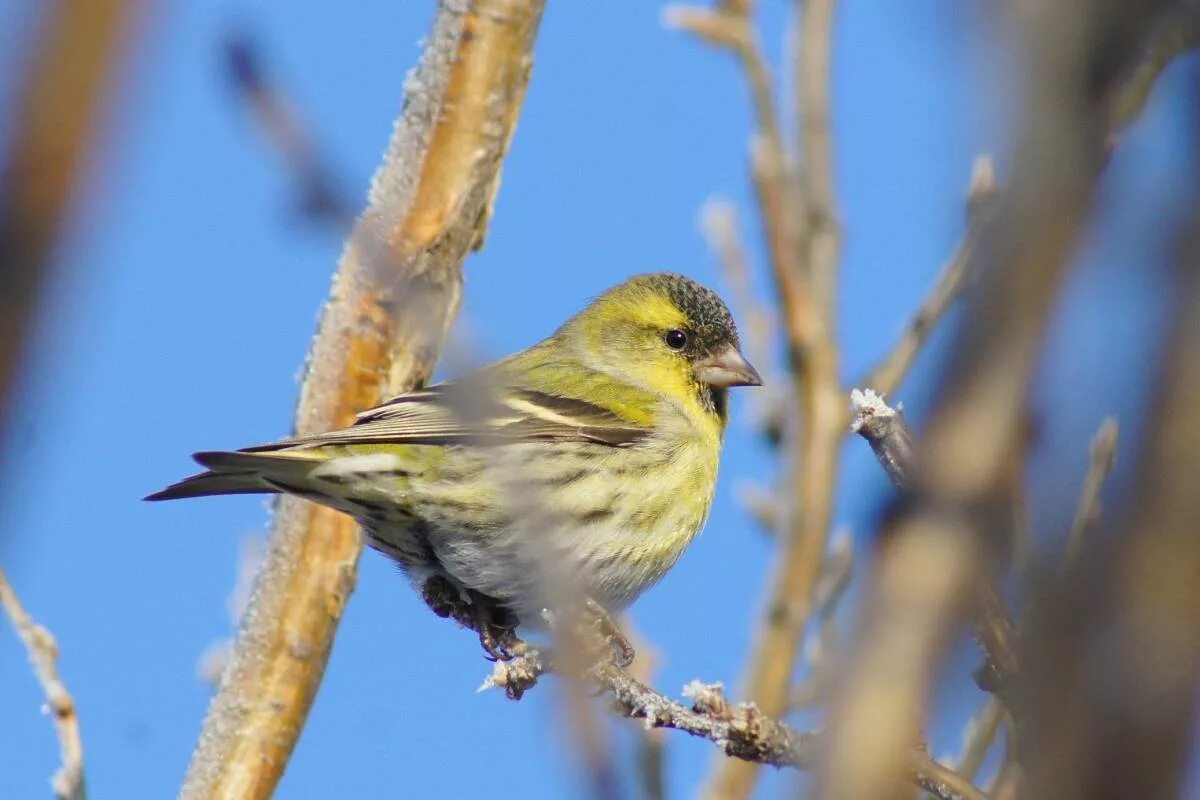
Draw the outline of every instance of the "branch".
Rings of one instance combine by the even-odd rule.
[[[815,591],[815,610],[818,626],[815,637],[805,651],[807,674],[805,681],[791,690],[789,704],[791,709],[798,709],[821,703],[828,699],[829,690],[836,680],[836,658],[838,647],[837,612],[840,601],[845,595],[853,574],[854,560],[853,538],[849,530],[842,530],[833,537]]]
[[[998,698],[991,694],[985,701],[969,721],[963,733],[963,744],[955,765],[956,771],[969,781],[974,781],[1001,727],[1004,717],[1004,707]]]
[[[987,210],[994,202],[996,191],[994,166],[990,157],[982,156],[975,161],[967,194],[967,230],[916,313],[907,325],[890,353],[855,385],[870,387],[881,395],[891,394],[898,388],[938,322],[961,294],[965,285],[966,269],[978,245]]]
[[[329,166],[320,157],[306,124],[283,87],[269,79],[263,66],[260,48],[248,35],[241,33],[229,37],[223,46],[223,55],[233,89],[265,136],[268,144],[279,153],[294,178],[298,190],[299,206],[304,214],[315,220],[329,222],[340,234],[350,229],[354,220],[354,209],[344,198]]]
[[[418,67],[406,82],[405,106],[371,190],[368,206],[346,244],[332,291],[311,350],[294,426],[300,435],[351,423],[356,411],[427,380],[460,299],[462,262],[470,248],[480,246],[498,183],[500,167],[519,112],[531,67],[531,51],[543,7],[541,0],[444,1]],[[361,543],[350,517],[294,498],[280,498],[266,557],[229,666],[208,714],[181,793],[184,798],[264,798],[271,795],[297,739],[320,682],[340,617],[354,584]]]
[[[792,362],[793,396],[803,401],[803,418],[791,424],[791,467],[782,492],[793,500],[789,529],[782,532],[779,565],[770,580],[768,599],[743,680],[742,694],[755,700],[768,716],[786,712],[799,645],[813,607],[813,596],[829,532],[840,439],[845,416],[841,406],[834,315],[840,236],[836,220],[829,124],[830,51],[835,4],[833,0],[812,0],[797,5],[803,32],[797,85],[801,92],[800,154],[804,161],[799,179],[792,173],[770,86],[769,73],[751,16],[750,2],[723,2],[716,8],[676,7],[668,10],[666,21],[736,55],[750,95],[757,128],[751,147],[751,170]],[[745,764],[723,760],[715,764],[707,795],[725,798],[747,796],[752,790],[757,771]]]
[[[10,391],[23,348],[26,331],[36,309],[37,294],[79,180],[101,116],[107,82],[116,64],[132,4],[116,0],[92,0],[83,3],[66,1],[45,5],[40,41],[29,50],[34,55],[10,115],[13,126],[7,140],[8,151],[0,157],[0,413]]]
[[[851,429],[867,441],[894,485],[901,490],[909,490],[917,486],[919,481],[919,467],[914,436],[900,410],[889,407],[883,397],[870,389],[863,391],[856,389],[851,392],[851,406],[854,413]],[[986,689],[996,691],[1007,685],[1017,671],[1015,628],[1005,603],[990,582],[981,588],[977,612],[977,635],[987,657],[986,669],[981,680]]]
[[[992,160],[985,156],[977,159],[973,168],[967,199],[968,221],[967,230],[924,301],[888,355],[865,376],[854,382],[860,386],[869,386],[881,394],[891,394],[897,389],[937,323],[962,292],[967,268],[977,247],[990,208],[996,205],[997,191]],[[1123,130],[1134,122],[1142,111],[1160,75],[1175,58],[1200,45],[1200,4],[1185,0],[1173,12],[1165,14],[1149,37],[1140,57],[1111,95],[1108,123],[1108,145],[1110,150],[1115,146]]]
[[[0,570],[0,605],[10,619],[27,652],[37,678],[43,689],[59,742],[61,765],[52,778],[51,783],[55,796],[61,800],[84,800],[86,793],[83,765],[83,753],[79,722],[74,701],[58,673],[56,662],[59,654],[55,639],[47,629],[35,623],[23,608],[4,573]]]
[[[876,455],[882,467],[897,488],[907,489],[916,484],[917,467],[914,437],[899,407],[894,409],[887,405],[882,394],[869,388],[865,390],[854,389],[851,394],[851,408],[853,415],[851,430],[866,440]]]
[[[1015,458],[1022,444],[1026,392],[1045,327],[1077,237],[1090,211],[1105,152],[1105,125],[1098,97],[1112,87],[1102,82],[1098,64],[1124,64],[1146,18],[1142,6],[1065,3],[1021,4],[1026,78],[1024,112],[1011,189],[1006,191],[972,261],[979,261],[971,311],[956,344],[934,414],[922,442],[916,487],[898,508],[879,557],[879,582],[875,585],[855,653],[847,668],[841,703],[835,706],[830,725],[830,746],[817,783],[834,800],[857,800],[890,795],[902,771],[904,756],[936,670],[964,615],[975,584],[987,578],[987,533],[1002,528],[1009,519],[998,499],[1009,497]]]
[[[600,660],[588,668],[588,679],[610,700],[613,711],[623,717],[641,720],[648,729],[673,729],[713,742],[725,756],[756,765],[809,769],[816,766],[823,739],[822,734],[799,731],[767,715],[754,703],[731,704],[725,699],[722,684],[706,684],[695,679],[683,689],[690,706],[671,699],[633,677],[610,661]],[[923,750],[915,749],[909,755],[909,776],[912,783],[942,800],[987,800],[984,795],[951,770],[933,760]],[[535,649],[530,648],[509,662],[497,662],[491,675],[481,688],[504,688],[510,697],[519,697],[550,669],[553,659]]]
[[[1116,419],[1107,418],[1092,439],[1090,450],[1090,462],[1066,544],[1063,558],[1064,566],[1071,564],[1077,557],[1087,532],[1098,522],[1100,515],[1100,494],[1102,486],[1114,467],[1119,428]]]

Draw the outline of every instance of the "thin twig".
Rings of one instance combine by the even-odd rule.
[[[851,392],[851,405],[854,417],[850,428],[868,442],[884,470],[897,488],[908,491],[918,484],[920,472],[914,437],[900,410],[891,408],[879,394],[869,389],[862,391],[856,389]],[[981,685],[992,691],[998,691],[1011,682],[1017,670],[1015,626],[1002,597],[990,581],[980,588],[976,616],[976,634],[987,657],[985,671],[980,675]]]
[[[355,210],[344,196],[332,169],[320,157],[307,124],[282,86],[270,80],[263,66],[260,48],[247,34],[240,32],[229,37],[224,43],[223,54],[232,86],[273,149],[279,153],[295,179],[302,212],[313,219],[331,223],[338,232],[347,233],[354,222]]]
[[[1001,727],[1005,714],[1003,705],[996,696],[990,695],[968,722],[963,734],[963,745],[955,764],[955,771],[968,781],[974,782],[983,763],[994,742]]]
[[[745,352],[765,377],[763,391],[756,392],[752,399],[757,423],[768,443],[776,446],[782,441],[788,413],[788,396],[785,383],[779,379],[772,367],[771,338],[774,322],[772,312],[755,298],[750,277],[749,259],[740,235],[736,211],[728,201],[710,198],[700,209],[700,227],[710,249],[721,266],[731,290],[737,318],[742,324]]]
[[[57,664],[59,653],[55,639],[48,630],[34,621],[25,611],[2,570],[0,570],[0,604],[11,621],[26,650],[34,671],[46,697],[46,708],[52,719],[59,742],[61,765],[50,781],[58,800],[84,800],[86,796],[82,742],[78,717],[74,701],[58,673]]]
[[[602,693],[610,699],[613,710],[621,716],[641,720],[648,729],[674,729],[714,742],[725,756],[755,764],[806,769],[816,766],[822,739],[821,734],[799,731],[766,715],[753,703],[730,704],[724,696],[722,684],[688,683],[683,692],[690,706],[669,698],[633,677],[610,661],[601,660],[589,668],[588,677]],[[913,749],[909,756],[909,775],[912,783],[942,800],[986,800],[985,796],[949,768],[936,762],[921,749]],[[503,688],[513,697],[514,680],[522,683],[518,697],[549,670],[553,660],[537,650],[531,649],[507,662],[498,662],[482,688]]]
[[[882,394],[869,388],[865,390],[854,389],[851,394],[851,408],[853,416],[850,429],[867,441],[890,479],[898,488],[907,489],[915,484],[917,476],[917,464],[913,434],[904,417],[901,408],[892,409],[886,402]]]
[[[730,289],[746,352],[752,362],[763,372],[770,363],[770,338],[773,324],[771,311],[755,298],[751,283],[749,261],[745,246],[739,233],[737,214],[732,204],[724,199],[712,198],[705,202],[700,211],[700,228],[711,251],[716,255]]]
[[[798,179],[783,139],[766,63],[751,16],[751,3],[722,3],[717,9],[669,8],[667,21],[735,54],[750,94],[757,131],[751,143],[751,171],[792,363],[793,394],[802,404],[803,416],[790,424],[790,464],[783,491],[792,504],[780,542],[782,551],[770,582],[766,607],[754,640],[741,691],[770,715],[780,715],[787,710],[797,653],[812,610],[813,594],[829,533],[840,441],[846,416],[841,404],[834,322],[836,275],[840,244],[833,187],[829,103],[831,41],[835,0],[812,0],[798,4],[798,17],[802,17],[801,58],[797,60],[802,113],[799,152],[804,159]],[[716,764],[705,793],[711,797],[734,798],[748,796],[757,777],[753,765],[723,760]]]
[[[1100,496],[1102,486],[1115,465],[1115,455],[1119,429],[1116,419],[1106,418],[1091,441],[1089,468],[1083,485],[1063,556],[1063,563],[1066,567],[1076,559],[1087,533],[1098,521],[1101,513]]]
[[[838,647],[837,611],[841,600],[845,595],[853,574],[854,562],[853,538],[848,530],[843,530],[833,536],[815,591],[815,613],[819,623],[815,637],[805,653],[807,680],[791,689],[790,708],[795,709],[808,707],[825,701],[835,676],[834,665]]]
[[[990,156],[980,156],[974,163],[967,195],[967,230],[915,314],[905,327],[890,353],[864,377],[856,381],[856,385],[870,387],[882,395],[891,394],[898,388],[938,323],[962,292],[966,284],[966,269],[978,244],[987,214],[986,209],[993,204],[996,191],[994,167]]]
[[[1110,125],[1109,144],[1114,147],[1123,131],[1140,116],[1161,74],[1178,56],[1200,45],[1200,5],[1192,0],[1180,0],[1171,11],[1162,15],[1156,26],[1156,30],[1148,39],[1141,56],[1126,78],[1112,95],[1110,102]]]
[[[941,764],[922,751],[915,751],[911,757],[910,775],[914,783],[923,790],[942,800],[987,800],[986,794],[975,787],[970,779]]]
[[[443,0],[419,65],[407,82],[405,106],[371,190],[368,205],[346,244],[331,295],[314,341],[296,415],[296,431],[302,435],[351,423],[356,412],[377,402],[382,394],[410,389],[428,378],[460,299],[462,262],[469,250],[481,244],[498,184],[500,169],[520,109],[531,68],[531,51],[543,8],[542,0]],[[283,498],[278,505],[268,552],[230,662],[208,714],[181,793],[184,798],[265,798],[272,793],[299,735],[320,682],[340,618],[355,581],[361,539],[349,516],[293,498]]]

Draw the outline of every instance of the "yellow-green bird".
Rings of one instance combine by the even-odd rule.
[[[449,581],[467,603],[498,608],[534,625],[568,595],[586,598],[612,613],[625,607],[669,570],[705,523],[713,497],[730,387],[761,385],[759,374],[741,354],[734,320],[718,294],[681,274],[657,273],[638,276],[608,290],[542,342],[459,379],[403,394],[359,415],[352,427],[228,452],[200,452],[193,457],[207,469],[146,498],[152,500],[244,493],[288,493],[329,506],[356,517],[372,546],[397,561],[420,590],[431,577]]]

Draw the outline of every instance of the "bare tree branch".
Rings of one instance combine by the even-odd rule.
[[[58,800],[84,800],[86,796],[82,742],[75,702],[57,671],[58,647],[51,633],[32,619],[23,608],[5,574],[0,569],[0,605],[11,621],[26,650],[36,676],[43,689],[46,699],[46,707],[52,719],[59,742],[61,765],[50,781]]]
[[[311,351],[295,423],[297,434],[311,433],[350,423],[356,411],[376,403],[382,394],[410,389],[427,379],[460,299],[462,262],[468,250],[481,244],[499,179],[500,167],[517,119],[531,67],[531,51],[543,8],[541,0],[445,0],[440,7],[419,66],[407,81],[405,108],[373,184],[368,205],[346,244],[333,289]],[[230,663],[206,719],[181,795],[186,798],[265,798],[273,792],[316,694],[344,606],[354,585],[361,539],[349,516],[293,498],[280,499],[268,551]]]
[[[780,538],[782,551],[771,579],[766,609],[755,638],[741,691],[769,715],[780,715],[789,707],[792,678],[800,642],[812,610],[813,594],[829,532],[837,460],[845,417],[840,398],[837,345],[834,334],[835,282],[840,243],[833,188],[828,99],[831,37],[835,6],[832,0],[812,0],[797,5],[801,29],[798,87],[801,93],[800,170],[798,179],[790,164],[771,90],[769,74],[751,17],[751,3],[727,2],[714,9],[671,9],[668,21],[734,53],[745,76],[758,129],[751,147],[752,174],[793,367],[793,394],[802,401],[803,415],[789,426],[791,463],[782,494],[792,499],[788,528]],[[734,799],[750,794],[756,778],[755,765],[722,760],[715,764],[706,795]]]
[[[854,560],[853,538],[849,530],[843,530],[834,535],[822,567],[822,573],[815,589],[815,614],[819,623],[816,635],[805,651],[807,674],[805,681],[792,689],[789,701],[790,709],[798,709],[818,704],[827,700],[836,675],[836,659],[839,640],[837,614],[839,603],[845,595],[853,574]]]
[[[1190,192],[1167,222],[1179,239],[1177,259],[1153,279],[1163,281],[1169,302],[1161,364],[1127,505],[1111,518],[1103,536],[1087,536],[1076,554],[1046,587],[1044,600],[1032,609],[1023,648],[1023,751],[1026,755],[1027,796],[1053,796],[1071,800],[1100,797],[1184,797],[1194,762],[1200,655],[1200,552],[1195,535],[1200,528],[1200,496],[1195,487],[1200,460],[1200,256],[1196,157],[1200,131],[1191,119],[1191,149],[1183,182]],[[1189,99],[1193,104],[1200,95],[1200,77],[1192,68]]]
[[[8,151],[0,157],[0,417],[11,387],[23,348],[27,327],[35,312],[39,287],[91,147],[106,95],[106,84],[114,72],[133,3],[117,0],[90,0],[82,3],[62,0],[43,5],[40,38],[36,46],[29,48],[34,57],[21,84],[11,116],[12,131],[7,138]]]
[[[648,729],[674,729],[713,742],[725,756],[755,764],[806,769],[816,766],[823,738],[820,734],[801,732],[764,714],[755,703],[728,703],[721,684],[706,684],[694,679],[683,690],[690,706],[669,698],[638,680],[608,660],[599,660],[588,668],[588,677],[609,700],[614,711],[621,716],[641,720]],[[908,776],[912,784],[929,792],[941,800],[987,800],[984,795],[947,767],[936,762],[920,749],[915,747],[908,756]],[[492,673],[481,688],[503,688],[512,697],[519,697],[550,669],[554,660],[536,649],[530,649],[508,662],[497,662]]]
[[[974,165],[967,195],[967,230],[916,313],[906,326],[890,353],[855,385],[868,387],[883,395],[891,394],[897,389],[937,324],[961,293],[965,283],[966,269],[978,244],[987,207],[992,204],[996,191],[994,166],[989,156],[980,156]]]
[[[888,476],[898,488],[907,489],[916,484],[917,467],[914,436],[899,408],[893,409],[885,401],[882,395],[871,389],[862,390],[854,389],[851,395],[851,407],[853,415],[851,430],[866,440],[871,447]]]
[[[901,505],[880,552],[879,576],[830,726],[830,747],[818,779],[823,797],[839,800],[864,800],[892,795],[903,772],[903,760],[934,670],[966,611],[971,587],[988,578],[986,542],[1011,519],[996,499],[1008,497],[1022,435],[1025,393],[1042,334],[1073,244],[1090,207],[1106,149],[1103,101],[1144,34],[1152,9],[1101,3],[1029,2],[1015,8],[1025,43],[1025,104],[1013,178],[977,250],[981,262],[970,315],[958,341],[941,397],[921,447],[919,477],[911,497]],[[893,631],[906,630],[902,641]]]
[[[311,136],[310,127],[297,111],[295,104],[281,85],[270,80],[263,65],[261,49],[246,33],[240,32],[230,36],[224,43],[223,54],[232,87],[263,133],[269,145],[279,153],[295,180],[301,211],[313,219],[330,222],[339,233],[349,231],[354,221],[354,209],[345,198],[332,169],[320,156]]]
[[[1064,564],[1070,564],[1076,559],[1087,533],[1098,521],[1101,513],[1100,494],[1103,485],[1114,466],[1119,428],[1116,419],[1109,418],[1104,421],[1092,440],[1090,450],[1090,462],[1064,551]]]
[[[990,695],[968,723],[963,735],[963,746],[955,765],[956,771],[966,780],[974,782],[991,748],[1000,729],[1005,715],[1004,706],[996,696]]]

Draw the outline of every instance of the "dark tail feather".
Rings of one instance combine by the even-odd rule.
[[[195,453],[193,458],[210,471],[188,477],[144,498],[147,502],[216,495],[278,493],[280,489],[264,478],[264,473],[277,477],[306,473],[312,466],[312,458],[253,453],[216,451]]]
[[[277,493],[278,489],[269,486],[253,473],[236,473],[226,474],[206,472],[190,476],[142,499],[149,501],[158,501],[218,495]]]

